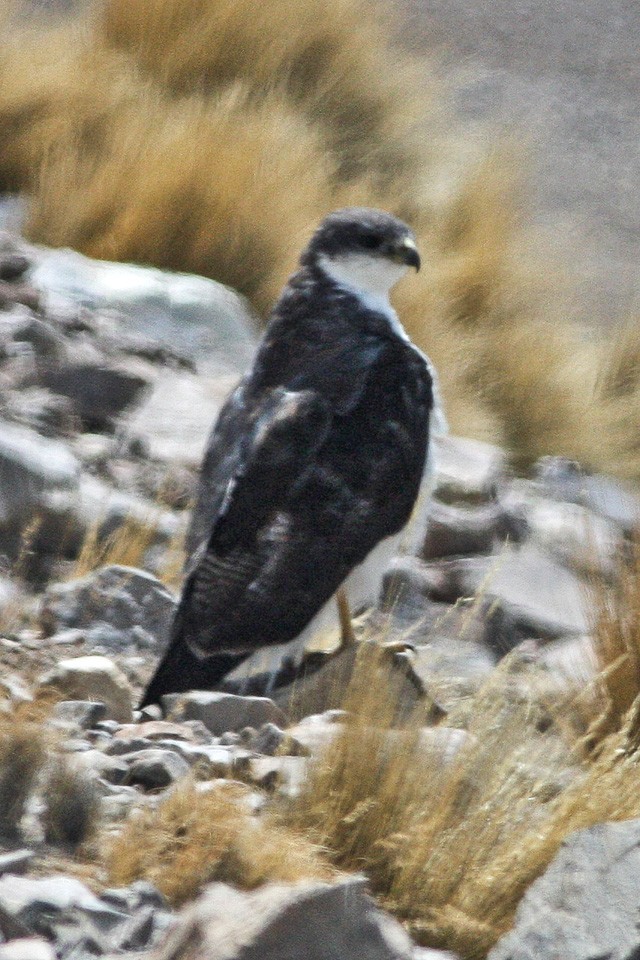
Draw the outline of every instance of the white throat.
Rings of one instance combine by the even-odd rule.
[[[389,321],[394,332],[405,340],[408,338],[388,298],[392,287],[406,274],[408,267],[404,264],[398,264],[378,257],[355,253],[333,258],[322,254],[319,258],[319,264],[323,271],[335,281],[339,286],[353,294],[368,308],[383,314]]]

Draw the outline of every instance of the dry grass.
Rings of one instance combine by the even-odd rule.
[[[77,579],[104,566],[117,565],[144,569],[148,569],[148,555],[157,542],[157,517],[154,519],[154,511],[150,509],[148,518],[146,522],[137,517],[129,516],[114,530],[108,536],[102,536],[103,518],[98,520],[89,527],[77,557],[69,574],[69,579]],[[171,587],[176,587],[181,583],[184,558],[184,545],[185,529],[180,529],[167,543],[157,548],[162,551],[161,561],[155,567],[158,578]]]
[[[20,703],[0,711],[0,836],[11,838],[18,833],[20,821],[25,811],[25,807],[47,755],[47,750],[51,746],[43,721],[51,706],[46,700],[34,702]]]
[[[71,759],[63,755],[56,756],[45,778],[43,790],[46,805],[43,820],[46,841],[63,847],[72,852],[89,840],[97,829],[99,820],[99,797],[95,783],[88,772],[75,765]]]
[[[325,879],[332,875],[332,870],[309,841],[285,827],[265,823],[251,816],[244,800],[245,789],[236,784],[222,785],[206,793],[199,792],[192,781],[174,787],[155,809],[143,811],[133,816],[115,839],[108,842],[105,856],[109,882],[114,885],[125,885],[137,879],[148,879],[174,904],[180,904],[194,897],[206,883],[216,880],[227,882],[246,889],[251,889],[269,881],[291,882],[304,878]]]
[[[416,135],[416,127],[426,112],[425,64],[418,65],[388,44],[393,10],[387,5],[378,8],[363,0],[281,0],[258,6],[250,0],[143,0],[133,5],[123,0],[109,0],[105,6],[100,30],[105,42],[129,53],[140,68],[176,96],[185,96],[196,90],[210,95],[241,79],[255,101],[276,90],[280,100],[290,100],[311,123],[319,125],[335,158],[341,178],[372,177],[379,184],[387,184],[399,177],[416,176],[425,152]]]
[[[398,292],[401,317],[417,342],[438,363],[451,422],[457,432],[507,443],[523,465],[548,452],[566,455],[593,467],[634,479],[640,477],[638,414],[640,336],[631,328],[619,347],[590,343],[563,315],[563,303],[553,290],[563,282],[522,228],[519,174],[523,160],[510,143],[479,157],[447,133],[432,104],[434,86],[416,78],[429,70],[389,43],[389,9],[357,0],[280,0],[262,7],[245,0],[109,0],[84,19],[61,26],[11,28],[0,52],[0,184],[32,191],[30,237],[54,245],[69,245],[93,256],[147,263],[209,275],[243,291],[263,316],[268,311],[310,230],[328,210],[354,201],[384,207],[408,218],[418,233],[427,269]]]
[[[515,684],[515,661],[508,657],[464,712],[470,718],[469,739],[453,760],[443,764],[441,753],[421,740],[415,723],[400,731],[388,729],[392,701],[378,675],[372,683],[369,665],[355,682],[348,704],[352,711],[352,721],[316,764],[300,799],[280,811],[285,821],[327,850],[338,869],[365,871],[378,898],[401,919],[421,944],[452,950],[468,960],[480,960],[511,924],[521,896],[552,860],[564,838],[573,831],[602,821],[621,820],[640,815],[640,766],[637,750],[640,739],[640,699],[623,720],[621,729],[605,742],[598,760],[579,763],[577,744],[565,739],[566,723],[539,724],[549,711],[548,691]]]

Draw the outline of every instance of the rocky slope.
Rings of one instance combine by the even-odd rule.
[[[221,691],[165,697],[161,706],[138,711],[135,704],[165,639],[180,581],[181,541],[203,441],[222,399],[252,351],[251,319],[239,297],[209,281],[119,265],[97,264],[70,253],[36,249],[5,233],[0,238],[0,623],[0,935],[0,960],[152,955],[159,958],[353,957],[433,959],[452,955],[413,943],[401,926],[369,898],[364,877],[341,874],[315,852],[293,870],[291,852],[237,889],[238,867],[225,860],[156,872],[144,853],[163,837],[125,832],[151,817],[166,825],[173,797],[219,816],[223,835],[232,824],[257,847],[287,842],[272,818],[273,809],[300,796],[312,767],[349,726],[344,697],[358,657],[353,649],[338,651],[336,635],[305,651],[280,650],[251,660]],[[551,707],[594,680],[596,668],[589,582],[611,583],[637,523],[639,500],[619,483],[554,458],[539,462],[531,478],[515,478],[502,450],[476,441],[448,437],[441,445],[430,521],[421,557],[400,556],[388,571],[380,606],[358,622],[362,650],[382,639],[400,703],[391,724],[399,728],[412,711],[426,752],[446,767],[473,742],[470,714],[500,662],[517,664],[504,682],[509,697]],[[639,878],[637,822],[593,829],[571,840],[523,903],[514,928],[494,949],[495,958],[616,956],[635,956],[640,940],[625,894]],[[568,870],[576,881],[569,903],[557,887]],[[564,788],[537,769],[536,777],[552,797]],[[625,858],[611,856],[607,830]],[[194,904],[190,902],[207,880],[216,880]]]

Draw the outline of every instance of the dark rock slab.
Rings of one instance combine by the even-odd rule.
[[[640,879],[640,819],[621,823],[605,823],[576,833],[566,840],[549,868],[527,891],[517,911],[514,928],[500,940],[489,954],[489,960],[615,960],[636,960],[640,953],[639,899]]]
[[[138,372],[131,371],[121,366],[104,363],[94,363],[71,362],[51,366],[38,372],[38,383],[57,394],[67,397],[72,401],[75,411],[84,424],[94,429],[104,428],[127,407],[135,402],[149,381]]]
[[[153,748],[138,751],[130,757],[129,770],[125,780],[125,785],[137,785],[146,790],[162,789],[169,786],[177,780],[187,775],[190,770],[190,766],[184,759],[175,752],[167,749]],[[128,759],[127,755],[121,759]]]
[[[157,954],[157,960],[267,960],[357,960],[412,960],[412,945],[402,927],[387,914],[380,910],[366,894],[364,882],[357,877],[334,883],[307,882],[294,885],[270,884],[253,893],[242,893],[224,884],[212,884],[196,903],[183,912],[176,927]]]

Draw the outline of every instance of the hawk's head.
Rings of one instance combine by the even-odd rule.
[[[332,213],[324,219],[314,234],[302,258],[303,265],[318,267],[339,283],[374,294],[387,295],[392,286],[404,275],[409,267],[420,268],[420,258],[413,233],[401,220],[386,212],[367,208],[346,208]]]

